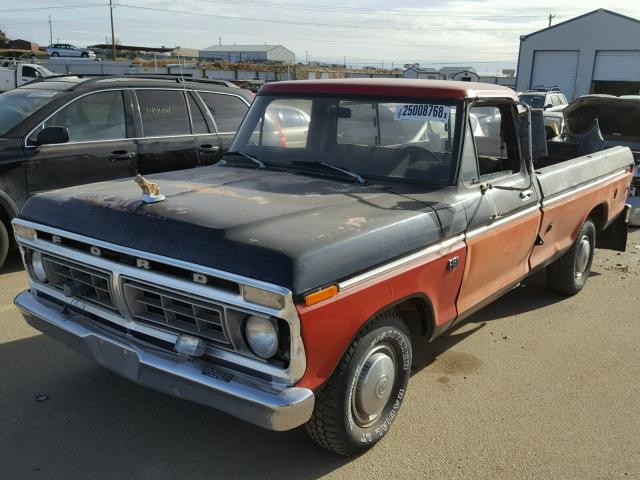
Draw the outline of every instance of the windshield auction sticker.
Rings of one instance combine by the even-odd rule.
[[[396,108],[394,120],[401,121],[407,121],[411,120],[418,121],[432,121],[444,123],[449,122],[450,107],[445,105],[423,104],[399,104]]]

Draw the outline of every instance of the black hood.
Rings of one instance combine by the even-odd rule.
[[[20,214],[21,218],[101,240],[254,278],[287,287],[297,294],[345,278],[432,243],[441,238],[440,224],[432,208],[418,201],[371,187],[293,173],[224,166],[214,166],[150,176],[149,180],[158,183],[167,200],[148,205],[141,201],[141,191],[132,179],[106,182],[44,193],[30,199]]]
[[[623,96],[619,97],[608,95],[600,95],[596,94],[580,97],[570,104],[563,112],[569,133],[579,134],[588,129],[594,120],[598,119],[600,130],[605,139],[609,140],[624,139],[629,139],[636,142],[640,141],[640,96]]]

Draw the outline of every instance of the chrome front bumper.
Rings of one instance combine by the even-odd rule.
[[[115,373],[142,385],[185,399],[212,407],[264,428],[279,431],[292,429],[305,423],[310,419],[314,406],[315,397],[310,389],[293,387],[275,390],[266,382],[198,360],[192,360],[152,345],[129,339],[87,321],[79,313],[65,312],[55,304],[26,291],[16,296],[15,303],[29,324]]]

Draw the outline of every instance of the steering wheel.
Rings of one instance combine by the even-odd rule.
[[[425,155],[429,157],[429,160],[440,164],[441,160],[437,155],[431,151],[425,148],[419,146],[413,145],[410,145],[396,149],[391,161],[399,161],[408,155],[410,164],[420,160],[421,156]]]

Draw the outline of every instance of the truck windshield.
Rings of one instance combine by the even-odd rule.
[[[50,102],[60,92],[49,90],[21,89],[16,89],[0,94],[0,135],[4,134],[19,124],[24,120]]]
[[[441,185],[450,183],[455,172],[458,131],[456,119],[460,104],[440,100],[407,100],[336,97],[282,97],[265,95],[257,97],[239,130],[231,149],[258,158],[267,165],[277,165],[295,169],[305,169],[305,162],[311,164],[328,163],[365,177]]]

